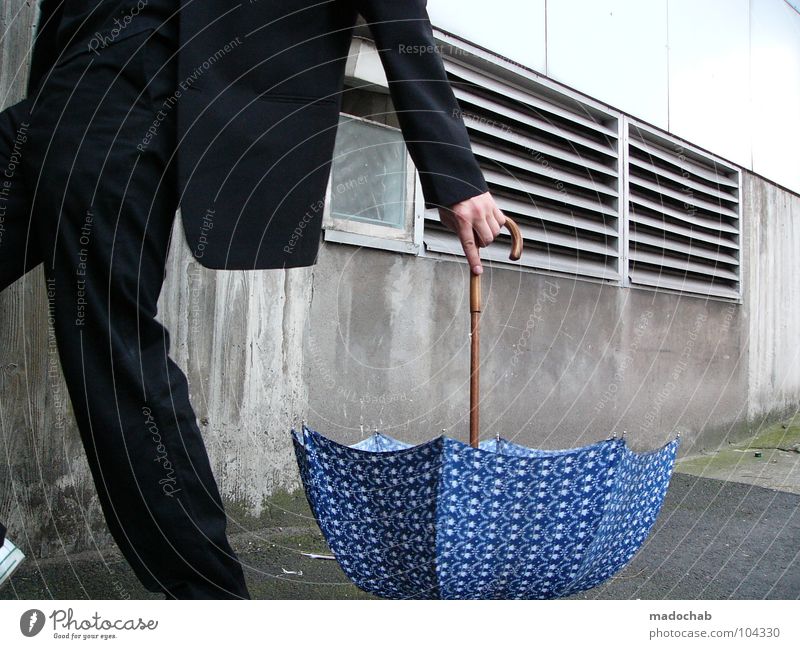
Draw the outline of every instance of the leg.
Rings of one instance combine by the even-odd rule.
[[[0,111],[0,293],[42,261],[35,238],[29,227],[31,210],[29,198],[22,176],[22,160],[24,156],[28,135],[30,112],[30,102],[25,100]],[[24,559],[24,555],[6,536],[7,528],[0,522],[0,585],[4,584]]]
[[[0,113],[0,292],[42,261],[34,238],[29,230],[30,216],[30,201],[22,177],[22,161],[24,157],[30,124],[30,100],[25,100],[7,108]]]
[[[155,318],[177,201],[174,164],[168,164],[175,147],[174,111],[161,105],[177,86],[175,65],[155,75],[168,50],[162,41],[145,43],[146,33],[123,38],[96,54],[80,54],[59,66],[43,89],[32,119],[32,140],[36,139],[34,163],[42,174],[31,189],[35,206],[37,236],[43,251],[46,281],[62,368],[103,511],[114,538],[145,587],[175,598],[249,598],[242,569],[226,538],[226,516],[189,398],[186,377],[169,356],[169,333]],[[164,112],[153,136],[147,133],[160,113]]]

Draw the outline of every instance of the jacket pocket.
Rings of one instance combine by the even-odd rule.
[[[281,93],[275,93],[267,92],[258,96],[258,100],[265,101],[287,102],[303,104],[331,104],[336,103],[337,97],[319,97],[300,95]]]

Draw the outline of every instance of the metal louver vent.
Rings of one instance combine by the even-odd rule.
[[[447,58],[445,65],[476,155],[490,189],[500,209],[517,221],[524,237],[525,249],[520,264],[540,269],[611,281],[621,281],[621,233],[619,116],[569,96],[530,79],[520,79],[519,83],[487,73],[466,63]],[[424,244],[429,251],[463,254],[457,237],[441,225],[436,209],[425,213]],[[495,243],[481,252],[484,258],[499,262],[507,261],[510,242],[505,229]]]
[[[701,295],[738,299],[740,294],[739,237],[739,194],[740,182],[738,170],[654,130],[628,121],[627,149],[628,239],[628,278],[631,284],[684,291]]]

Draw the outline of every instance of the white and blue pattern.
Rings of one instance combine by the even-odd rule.
[[[441,599],[518,599],[563,597],[598,585],[623,568],[643,544],[662,506],[672,472],[679,439],[674,440],[654,452],[639,454],[630,451],[623,439],[611,439],[573,450],[549,451],[531,449],[503,440],[482,442],[479,450],[443,435],[421,445],[409,445],[379,433],[353,446],[344,446],[303,425],[302,436],[292,429],[295,452],[309,504],[329,545],[346,575],[363,590],[388,598]]]

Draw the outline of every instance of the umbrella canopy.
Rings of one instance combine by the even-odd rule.
[[[480,275],[470,275],[470,446],[444,435],[415,447],[378,433],[354,446],[340,445],[304,425],[299,433],[292,429],[294,447],[307,498],[325,538],[347,576],[362,589],[389,598],[491,599],[562,597],[597,585],[622,568],[642,545],[660,510],[673,468],[678,438],[652,453],[634,454],[622,439],[610,439],[581,448],[559,451],[529,449],[502,439],[479,442],[479,325],[481,309]],[[523,240],[517,224],[507,216],[504,224],[511,233],[510,259],[518,260],[522,254]]]
[[[306,495],[323,534],[346,575],[363,590],[388,598],[479,599],[553,598],[566,596],[599,585],[627,564],[644,542],[661,508],[673,468],[678,438],[655,451],[639,454],[630,450],[624,440],[613,438],[576,449],[557,451],[531,449],[501,439],[481,442],[479,449],[443,435],[421,445],[409,445],[379,433],[353,446],[340,445],[304,425],[291,433]]]

